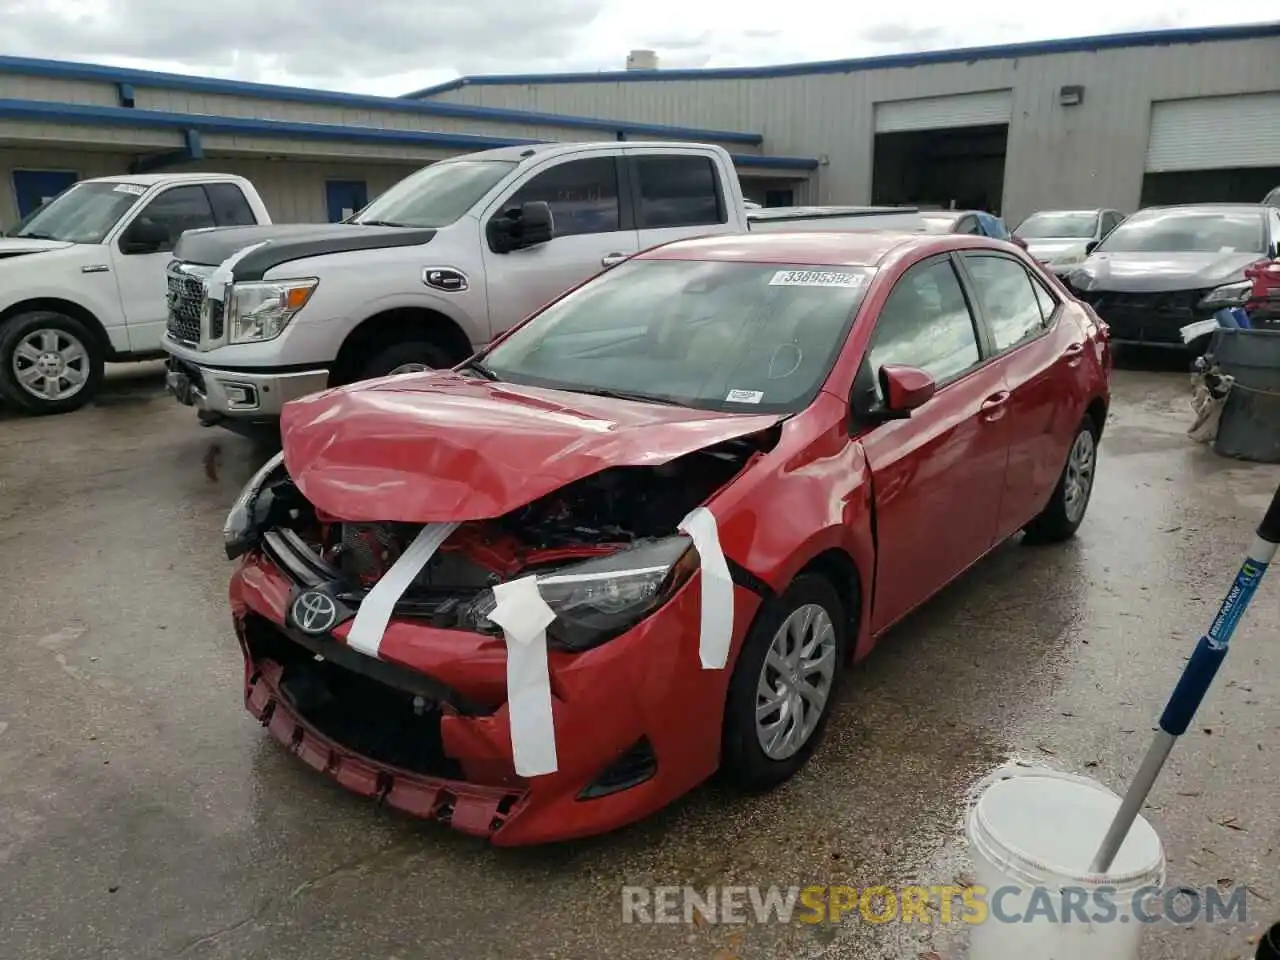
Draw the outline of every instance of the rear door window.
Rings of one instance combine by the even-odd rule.
[[[637,183],[637,228],[652,229],[721,224],[727,222],[727,211],[723,201],[715,166],[710,157],[686,155],[640,156],[633,160]]]
[[[209,183],[205,187],[218,226],[256,225],[256,218],[240,187],[234,183],[224,182],[222,183]]]
[[[963,258],[990,329],[995,350],[1002,353],[1039,336],[1046,328],[1046,318],[1041,301],[1032,278],[1021,264],[1004,256],[966,253]]]

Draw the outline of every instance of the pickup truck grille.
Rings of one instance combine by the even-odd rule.
[[[204,300],[205,289],[204,280],[213,271],[212,267],[196,267],[175,261],[169,265],[166,275],[167,282],[168,332],[173,339],[192,346],[198,345],[201,339],[201,312]],[[212,301],[207,334],[209,339],[218,339],[223,335],[224,319],[221,301]]]

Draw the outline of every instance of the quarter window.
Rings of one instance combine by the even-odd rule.
[[[1045,320],[1037,294],[1030,276],[1020,264],[1008,258],[985,255],[965,255],[965,262],[991,329],[995,348],[999,353],[1008,350],[1039,335],[1045,328]]]
[[[538,174],[518,191],[505,206],[518,207],[527,202],[540,201],[548,203],[552,212],[555,237],[620,231],[620,209],[616,161],[611,157],[569,161]]]
[[[648,229],[718,224],[726,222],[727,216],[717,188],[716,170],[710,157],[673,155],[636,158],[635,165],[639,188],[638,227]]]
[[[954,268],[948,259],[940,259],[913,267],[902,276],[883,305],[868,354],[868,364],[878,397],[880,391],[878,372],[881,366],[888,364],[907,365],[927,371],[940,386],[978,365],[982,359],[972,314]]]

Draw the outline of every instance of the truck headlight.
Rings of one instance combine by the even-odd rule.
[[[562,650],[581,651],[597,646],[630,629],[665,603],[699,566],[699,558],[689,537],[679,535],[639,545],[613,554],[537,575],[538,591],[557,617],[548,629],[548,642]],[[462,626],[483,633],[499,633],[498,627],[486,618],[496,605],[492,590],[485,590],[460,613]]]
[[[223,531],[225,551],[228,559],[234,559],[246,552],[252,547],[256,537],[260,518],[256,509],[262,488],[271,475],[283,466],[284,454],[280,452],[267,461],[251,478],[234,501],[225,521]]]
[[[318,284],[318,278],[296,280],[236,283],[228,289],[226,309],[229,341],[235,343],[269,341],[279,336],[296,313],[306,305]]]
[[[1245,280],[1220,286],[1210,291],[1200,302],[1200,308],[1215,310],[1228,307],[1242,306],[1249,300],[1253,286],[1253,281]]]

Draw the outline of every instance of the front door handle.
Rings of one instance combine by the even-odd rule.
[[[604,255],[601,260],[601,266],[607,269],[617,265],[627,259],[628,255],[623,253],[615,252]]]
[[[1005,408],[1010,398],[1010,393],[1006,391],[1001,391],[988,397],[980,406],[980,411],[984,420],[991,422],[999,419],[1003,416]]]
[[[1065,348],[1062,354],[1062,359],[1066,362],[1068,366],[1077,366],[1083,357],[1084,351],[1084,345],[1080,343],[1072,343]]]

